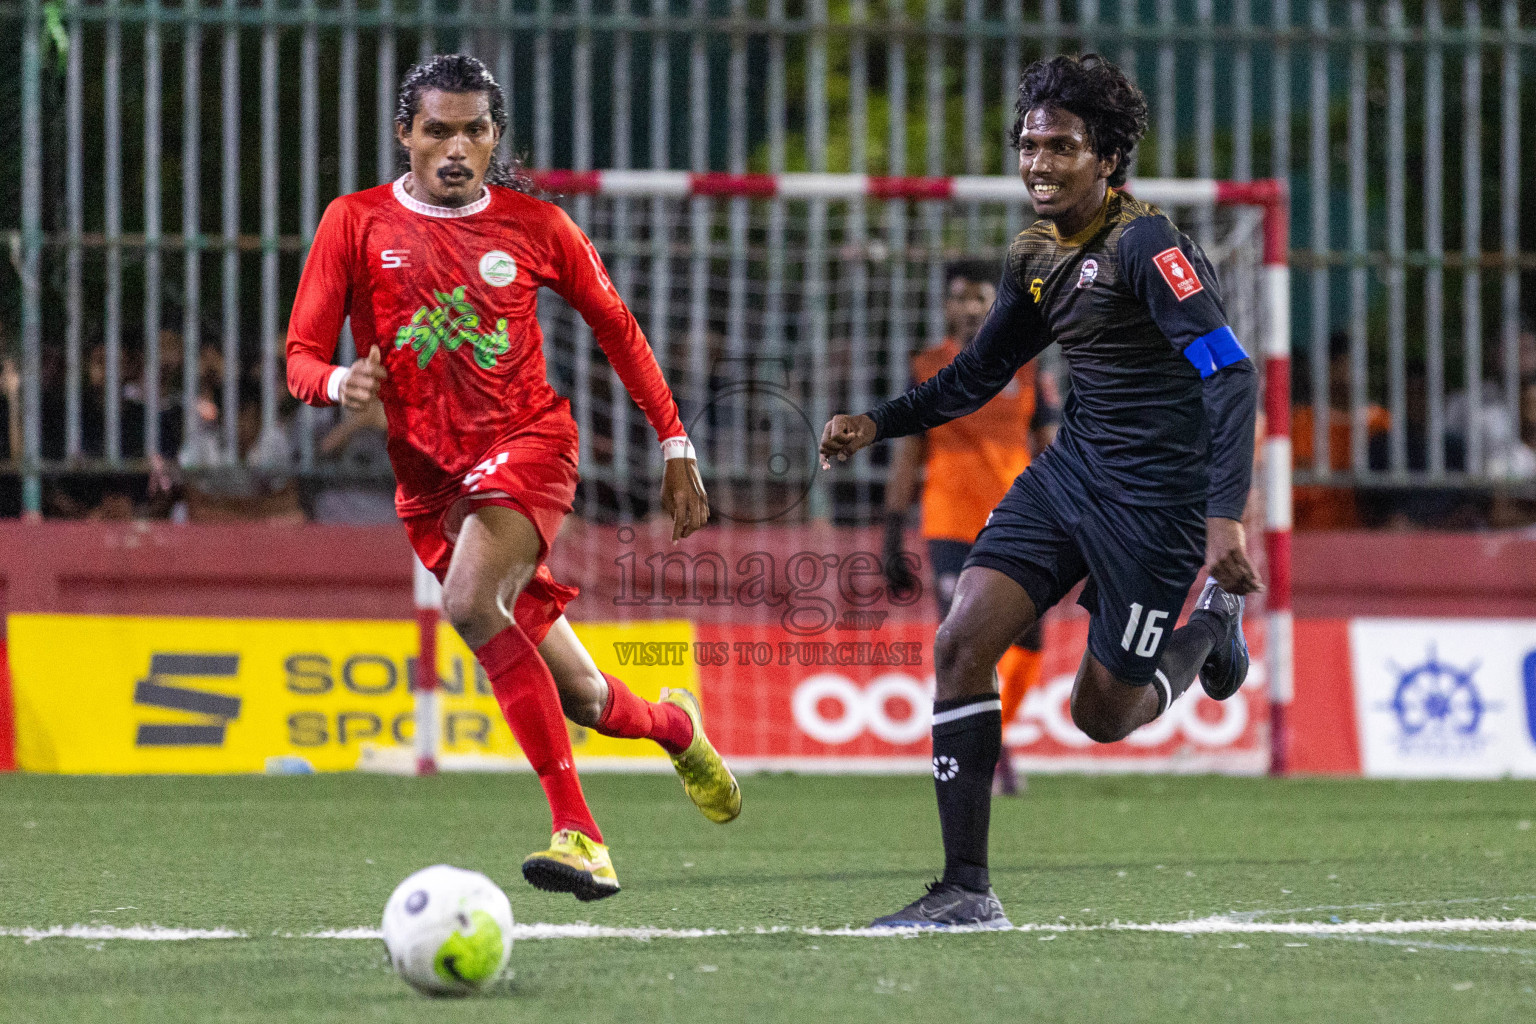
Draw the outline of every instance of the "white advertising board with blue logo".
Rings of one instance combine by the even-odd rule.
[[[1366,776],[1408,778],[1467,778],[1536,777],[1536,620],[1362,619],[1350,622],[1350,641],[1362,769]]]

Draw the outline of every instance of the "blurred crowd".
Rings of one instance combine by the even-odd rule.
[[[1480,393],[1475,403],[1468,387],[1457,388],[1444,396],[1442,442],[1444,482],[1393,482],[1359,487],[1317,482],[1296,485],[1293,493],[1295,530],[1341,530],[1367,528],[1464,530],[1525,528],[1536,524],[1536,324],[1525,322],[1518,336],[1519,391],[1512,403],[1504,385],[1502,344],[1485,345]],[[1327,462],[1331,472],[1347,473],[1356,466],[1351,401],[1351,338],[1343,332],[1331,336],[1328,355]],[[1425,474],[1432,462],[1428,378],[1422,366],[1408,366],[1405,375],[1404,415],[1400,430],[1402,452],[1408,473]],[[1292,440],[1293,468],[1299,473],[1316,473],[1316,407],[1306,380],[1293,380]],[[1371,400],[1361,409],[1367,446],[1363,461],[1370,472],[1385,473],[1393,467],[1394,418],[1382,404]],[[1469,486],[1455,477],[1467,471],[1469,452],[1481,447],[1482,473],[1493,486]],[[1303,359],[1296,364],[1303,375],[1308,364]]]
[[[379,404],[357,415],[336,409],[304,410],[288,394],[281,360],[271,368],[277,415],[264,425],[262,413],[263,368],[259,360],[244,361],[236,368],[231,396],[223,347],[208,340],[199,345],[192,415],[186,418],[186,364],[182,334],[172,329],[161,330],[158,341],[158,398],[151,410],[142,330],[124,329],[118,358],[120,467],[101,469],[107,454],[107,349],[99,339],[86,345],[82,354],[80,398],[80,452],[73,461],[67,455],[66,377],[63,350],[56,345],[44,348],[41,377],[41,452],[44,462],[60,468],[43,476],[43,514],[49,518],[107,520],[154,519],[199,523],[250,521],[281,524],[311,521],[365,524],[395,521],[383,410]],[[0,384],[7,428],[1,459],[11,461],[22,448],[20,377],[13,354],[0,359]],[[21,512],[20,480],[13,471],[0,477],[0,515],[13,516]],[[314,451],[314,473],[299,473],[306,432]],[[146,423],[152,415],[158,421],[157,449],[146,452]],[[226,423],[226,407],[233,409],[232,426]]]
[[[184,345],[181,333],[168,328],[159,334],[157,408],[148,407],[142,330],[124,329],[119,359],[120,468],[101,470],[106,454],[107,349],[98,338],[84,346],[81,371],[79,472],[66,457],[66,382],[62,347],[44,347],[41,382],[42,459],[53,468],[43,476],[43,514],[49,518],[111,520],[152,519],[199,523],[246,521],[375,524],[396,521],[382,405],[354,414],[336,408],[305,410],[288,394],[281,360],[270,368],[276,394],[275,416],[262,423],[262,363],[250,359],[238,365],[233,391],[233,444],[224,414],[230,399],[223,348],[212,340],[199,345],[193,414],[187,430]],[[1391,480],[1393,444],[1401,444],[1407,471],[1420,478],[1432,463],[1427,379],[1422,366],[1408,366],[1403,421],[1397,431],[1374,378],[1361,412],[1367,444],[1363,466],[1384,481],[1366,486],[1316,479],[1316,406],[1310,393],[1307,359],[1297,360],[1291,425],[1294,470],[1312,478],[1294,490],[1294,520],[1297,531],[1365,529],[1521,529],[1536,526],[1536,324],[1526,322],[1518,335],[1519,393],[1513,403],[1505,393],[1502,345],[1486,345],[1479,401],[1463,386],[1444,395],[1441,447],[1445,480]],[[15,463],[22,446],[21,377],[11,340],[0,334],[0,401],[5,427],[0,436],[0,516],[19,516],[23,500]],[[1357,467],[1351,411],[1350,337],[1336,332],[1328,343],[1327,464],[1345,478]],[[1481,443],[1483,484],[1462,481],[1474,437]],[[145,452],[145,424],[150,415],[159,417],[158,450]],[[307,433],[314,471],[299,472]],[[606,438],[585,439],[600,456]]]

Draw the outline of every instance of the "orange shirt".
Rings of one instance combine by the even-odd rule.
[[[926,431],[926,479],[921,497],[923,537],[973,542],[991,512],[1029,463],[1028,435],[1036,403],[1034,363],[1024,365],[1006,388],[983,407],[967,416]],[[912,374],[918,384],[928,379],[953,360],[963,347],[950,338],[912,358]]]
[[[1361,525],[1353,488],[1324,485],[1306,485],[1293,488],[1293,527],[1298,531],[1359,529]],[[1335,472],[1348,472],[1352,466],[1352,436],[1349,412],[1330,408],[1328,430],[1329,468]],[[1293,468],[1307,470],[1312,468],[1314,457],[1314,409],[1309,404],[1293,408],[1291,425]],[[1367,429],[1370,437],[1384,433],[1390,428],[1390,414],[1380,406],[1370,404],[1367,408]]]

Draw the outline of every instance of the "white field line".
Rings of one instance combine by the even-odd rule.
[[[1094,924],[1024,923],[1002,931],[1049,933],[1132,932],[1196,935],[1268,934],[1315,936],[1436,933],[1457,932],[1536,932],[1536,920],[1480,918],[1376,921],[1280,922],[1246,921],[1224,916],[1180,921],[1144,923],[1114,921]],[[793,930],[806,935],[857,937],[879,937],[928,934],[934,930],[920,928],[900,929],[845,928],[840,929],[801,928]],[[951,933],[970,929],[945,929]]]
[[[1133,932],[1192,935],[1267,934],[1326,937],[1463,933],[1536,932],[1536,919],[1458,918],[1418,920],[1264,922],[1240,920],[1227,915],[1180,921],[1142,923],[1114,921],[1095,924],[1024,923],[1005,930],[1023,933]],[[611,927],[583,923],[565,924],[537,923],[514,925],[514,940],[585,939],[619,939],[639,941],[790,934],[816,937],[895,938],[934,933],[931,928],[837,928],[781,926],[731,929],[701,928]],[[0,927],[0,937],[22,938],[28,942],[54,938],[147,941],[231,940],[264,937],[237,930],[172,928],[155,925],[120,926],[77,924],[44,928]],[[287,939],[324,939],[381,940],[382,932],[369,926],[298,933],[273,933],[272,937]]]
[[[1407,948],[1410,953],[1425,950],[1456,952],[1475,952],[1518,955],[1529,957],[1536,956],[1536,949],[1444,943],[1414,939],[1389,938],[1381,936],[1338,935],[1326,937],[1332,940],[1365,943]]]
[[[66,926],[53,926],[46,928],[0,927],[0,937],[22,938],[28,942],[54,938],[72,938],[94,940],[164,941],[214,940],[242,939],[249,937],[245,932],[223,928],[205,929],[169,928],[156,925],[121,926],[75,924]]]
[[[1292,908],[1244,911],[1234,911],[1226,915],[1234,920],[1249,921],[1259,918],[1286,915],[1296,915],[1332,911],[1375,911],[1418,906],[1439,906],[1443,907],[1478,904],[1505,904],[1536,900],[1536,895],[1513,895],[1515,896],[1482,897],[1346,904],[1342,905],[1320,905]],[[1504,910],[1513,910],[1508,906],[1503,906]]]

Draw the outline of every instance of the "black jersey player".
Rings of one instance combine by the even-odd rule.
[[[934,773],[946,862],[943,876],[923,897],[875,925],[1006,927],[1008,922],[990,886],[987,857],[991,781],[1000,750],[1000,713],[992,669],[1011,642],[1086,577],[1080,602],[1091,614],[1089,641],[1071,696],[1072,719],[1092,740],[1114,742],[1161,715],[1198,677],[1211,698],[1226,699],[1242,685],[1248,666],[1240,596],[1262,588],[1245,551],[1241,518],[1250,487],[1257,389],[1255,368],[1227,323],[1214,271],[1200,248],[1155,208],[1120,190],[1146,123],[1146,100],[1113,64],[1091,55],[1036,62],[1022,77],[1014,136],[1037,221],[1012,242],[991,311],[973,343],[931,380],[863,415],[832,417],[821,442],[822,457],[842,459],[877,440],[907,435],[967,415],[1010,382],[1017,368],[1055,341],[1061,345],[1072,385],[1057,440],[1017,479],[976,540],[935,643]],[[1212,575],[1187,625],[1172,629],[1203,565]]]

